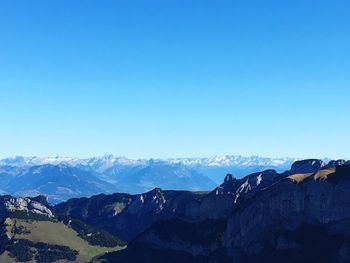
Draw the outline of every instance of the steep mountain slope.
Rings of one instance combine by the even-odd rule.
[[[55,216],[47,205],[47,199],[43,197],[31,198],[16,198],[9,196],[0,196],[0,222],[1,226],[0,235],[0,258],[1,262],[23,262],[27,261],[36,262],[54,262],[60,260],[75,262],[86,262],[96,255],[122,248],[125,245],[120,240],[106,233],[95,229],[81,222],[71,219],[67,221],[59,219]]]
[[[288,174],[279,174],[271,169],[263,172],[252,174],[241,179],[235,179],[232,175],[228,175],[222,185],[209,192],[169,191],[157,188],[144,194],[132,195],[124,194],[100,195],[89,198],[72,199],[57,205],[53,208],[57,213],[71,216],[92,225],[106,230],[128,241],[133,239],[137,235],[146,229],[153,223],[159,220],[178,218],[189,220],[200,220],[228,218],[239,197],[243,194],[256,191],[262,187],[265,187],[280,179]],[[181,168],[181,164],[177,165]]]
[[[100,195],[89,198],[71,199],[66,202],[60,203],[54,207],[54,211],[58,214],[73,217],[96,227],[101,228],[127,241],[131,240],[135,236],[149,227],[153,223],[161,219],[168,219],[173,218],[191,211],[186,211],[188,202],[193,202],[201,198],[206,192],[172,191],[164,191],[157,188],[149,192],[137,195],[122,194],[104,195]]]
[[[128,248],[118,253],[109,253],[96,257],[93,262],[128,262],[132,263],[147,262],[168,262],[172,263],[183,262],[187,263],[198,262],[231,262],[225,255],[222,250],[222,241],[227,224],[226,220],[221,220],[187,221],[179,219],[172,219],[165,221],[158,221],[128,244]]]
[[[202,214],[201,209],[197,210],[199,219],[194,219],[193,215],[179,213],[176,218],[162,219],[153,223],[147,230],[139,233],[130,243],[127,249],[120,252],[107,254],[96,261],[104,259],[110,262],[126,261],[133,262],[163,262],[168,259],[172,262],[268,262],[350,262],[350,190],[350,162],[336,161],[326,164],[319,160],[304,160],[293,164],[292,168],[287,172],[279,174],[272,170],[253,174],[239,180],[229,175],[225,178],[225,182],[211,193],[201,196],[198,200],[198,207],[202,207],[206,199],[211,201],[204,207],[219,207],[215,211],[222,209],[221,202],[230,196],[231,203],[227,201],[229,213],[219,213],[216,219],[206,213]]]
[[[251,198],[247,197],[242,201],[229,219],[224,244],[228,249],[228,254],[235,259],[240,261],[271,262],[280,262],[281,258],[289,258],[289,262],[308,262],[318,260],[318,262],[341,262],[339,257],[348,255],[350,251],[348,247],[350,220],[349,222],[350,210],[349,193],[350,179],[350,164],[346,163],[336,167],[320,165],[316,162],[312,161],[313,166],[309,166],[309,169],[294,169],[294,173],[265,189],[258,192]],[[346,260],[350,260],[349,255]]]

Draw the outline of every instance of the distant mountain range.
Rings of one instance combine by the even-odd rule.
[[[48,157],[44,158],[38,157],[27,157],[19,156],[7,158],[0,160],[0,165],[21,166],[30,166],[48,164],[54,165],[61,164],[65,164],[71,166],[88,166],[99,172],[104,172],[109,169],[116,166],[135,166],[146,165],[150,162],[161,162],[171,164],[176,164],[180,163],[190,167],[248,167],[279,167],[290,166],[297,159],[293,158],[267,158],[255,156],[247,157],[236,155],[216,156],[208,158],[178,158],[156,159],[131,159],[123,157],[116,157],[112,155],[107,155],[100,157],[84,158],[68,157]]]
[[[291,158],[270,158],[234,156],[227,156],[207,158],[183,158],[161,159],[130,159],[123,157],[115,157],[111,155],[82,159],[71,157],[49,157],[45,158],[35,157],[25,157],[19,156],[0,160],[0,178],[2,182],[0,189],[0,194],[9,194],[17,196],[34,196],[43,194],[49,197],[50,202],[57,203],[71,198],[89,196],[101,193],[123,192],[133,194],[145,192],[157,187],[164,189],[200,191],[211,190],[221,182],[222,174],[231,173],[238,178],[253,172],[269,169],[274,169],[280,172],[287,170],[295,160]]]
[[[124,173],[124,170],[135,167],[144,167],[151,163],[162,163],[170,165],[175,164],[182,164],[187,167],[200,172],[204,175],[208,176],[217,183],[220,183],[221,179],[221,168],[228,172],[234,173],[236,177],[241,177],[247,174],[247,171],[253,171],[273,168],[282,171],[289,168],[292,163],[298,159],[292,158],[266,158],[255,156],[247,157],[236,155],[217,156],[208,158],[179,158],[157,159],[131,159],[123,157],[116,157],[112,155],[106,155],[101,157],[95,157],[82,159],[74,157],[48,157],[44,158],[36,157],[29,157],[17,156],[0,160],[0,166],[11,166],[22,167],[49,164],[54,165],[61,164],[65,164],[69,166],[89,168],[94,171],[101,174],[105,174]],[[329,161],[327,158],[325,161]]]
[[[350,262],[350,161],[340,160],[326,162],[316,159],[295,161],[288,170],[281,172],[270,169],[249,174],[241,178],[236,178],[231,174],[227,174],[221,184],[208,191],[179,191],[156,188],[144,193],[136,194],[119,193],[94,195],[88,198],[74,198],[53,206],[49,205],[46,197],[25,198],[9,196],[0,196],[0,262],[50,262],[61,261],[105,263],[110,262],[167,262],[198,263],[202,262],[277,263],[281,262],[296,263],[318,262],[323,263],[341,263]],[[74,188],[68,181],[93,183],[84,187],[101,184],[92,173],[86,173],[83,169],[63,164],[42,164],[26,168],[6,165],[15,171],[11,176],[15,176],[19,170],[26,170],[18,176],[38,177],[41,182],[44,173],[55,177],[69,178],[65,185]],[[181,178],[193,177],[183,170],[184,164],[165,164],[153,161],[133,174],[139,181],[149,173],[158,177],[162,174],[168,174],[168,170],[181,172]],[[158,175],[159,164],[163,170]],[[47,185],[54,179],[50,178]],[[86,175],[89,179],[83,180]]]

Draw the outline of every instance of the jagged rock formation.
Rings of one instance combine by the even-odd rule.
[[[8,213],[19,211],[37,214],[46,216],[50,218],[54,217],[54,216],[51,210],[42,201],[47,201],[46,197],[42,196],[40,196],[33,198],[28,198],[30,197],[25,198],[8,196],[0,196],[0,218],[4,218],[4,217],[8,216]]]
[[[103,257],[111,262],[127,260],[131,262],[161,262],[167,259],[167,255],[171,255],[171,262],[181,261],[186,262],[336,262],[350,262],[350,163],[342,160],[330,162],[326,164],[318,160],[304,160],[293,164],[290,170],[280,174],[272,170],[252,174],[240,179],[236,179],[231,175],[227,175],[223,184],[209,193],[201,195],[195,200],[186,201],[185,210],[166,219],[160,218],[145,231],[141,232],[132,240],[127,249],[121,252],[109,254]]]
[[[260,262],[275,262],[278,258],[271,257],[271,253],[276,256],[286,252],[300,256],[311,256],[315,261],[317,254],[310,255],[308,251],[304,251],[306,244],[302,240],[290,237],[293,232],[306,232],[319,228],[327,232],[322,236],[330,242],[334,238],[344,235],[337,247],[329,254],[322,257],[318,260],[336,260],[337,254],[343,246],[348,247],[345,236],[349,236],[350,216],[350,163],[344,163],[340,166],[331,167],[332,163],[325,169],[321,169],[327,165],[317,165],[317,169],[312,170],[315,164],[313,160],[304,170],[299,169],[291,170],[300,173],[287,176],[278,182],[250,197],[246,196],[237,206],[228,221],[224,244],[230,256],[239,261],[252,260],[256,257],[260,258]]]
[[[59,204],[54,207],[54,211],[59,214],[70,216],[76,218],[96,227],[104,229],[113,234],[127,241],[131,240],[135,236],[149,227],[154,222],[163,219],[170,219],[187,213],[186,206],[189,202],[194,202],[206,193],[197,192],[177,191],[163,191],[156,187],[154,190],[140,195],[119,194],[107,195],[100,195],[89,198],[72,199],[66,202]]]
[[[250,175],[241,179],[236,179],[231,175],[227,175],[224,183],[210,192],[200,192],[178,191],[164,190],[157,188],[147,193],[136,195],[123,194],[103,195],[94,196],[90,198],[81,198],[71,199],[54,207],[55,212],[73,217],[114,234],[127,241],[131,240],[138,234],[145,230],[153,223],[160,220],[169,220],[175,218],[179,218],[187,220],[213,220],[227,218],[230,214],[238,198],[243,194],[254,192],[269,185],[281,177],[275,170],[268,170],[263,172]]]

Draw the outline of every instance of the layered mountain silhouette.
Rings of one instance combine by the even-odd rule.
[[[220,186],[209,192],[191,192],[154,190],[145,194],[122,196],[118,194],[97,196],[87,199],[74,199],[56,206],[55,212],[66,214],[102,228],[130,242],[126,250],[107,254],[96,260],[106,260],[110,262],[236,262],[348,262],[350,258],[350,200],[350,163],[342,160],[325,163],[320,160],[302,160],[294,163],[289,171],[281,173],[271,170],[251,174],[238,180],[229,174]]]
[[[220,183],[222,175],[233,171],[239,176],[243,173],[247,174],[251,172],[268,168],[274,168],[282,171],[292,164],[291,159],[275,159],[255,157],[230,156],[207,158],[190,158],[155,160],[135,160],[109,155],[84,159],[64,157],[41,158],[37,157],[17,157],[0,160],[0,178],[2,182],[0,189],[0,194],[9,194],[17,196],[35,196],[40,194],[48,196],[51,203],[56,203],[77,197],[87,197],[101,193],[122,192],[132,194],[147,192],[156,187],[172,190],[204,191],[213,189]]]
[[[262,262],[350,262],[350,162],[341,160],[326,162],[315,159],[294,162],[289,170],[281,173],[271,169],[253,173],[241,178],[236,178],[231,174],[227,174],[222,184],[210,191],[186,191],[164,190],[157,188],[142,194],[101,194],[86,198],[74,198],[51,207],[47,205],[45,198],[41,197],[32,200],[49,209],[53,218],[61,218],[63,224],[68,221],[63,218],[77,221],[113,235],[118,240],[120,239],[127,243],[127,248],[94,256],[92,262],[237,262],[241,263]],[[31,209],[31,212],[42,214],[43,209]]]

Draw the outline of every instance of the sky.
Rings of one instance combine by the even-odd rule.
[[[349,136],[350,132],[350,5],[350,1],[270,0],[258,1],[242,0],[218,1],[200,0],[101,1],[81,0],[57,0],[51,1],[1,0],[0,8],[0,157],[22,155],[87,157],[109,153],[134,158],[199,157],[232,154],[306,158],[350,158]]]

